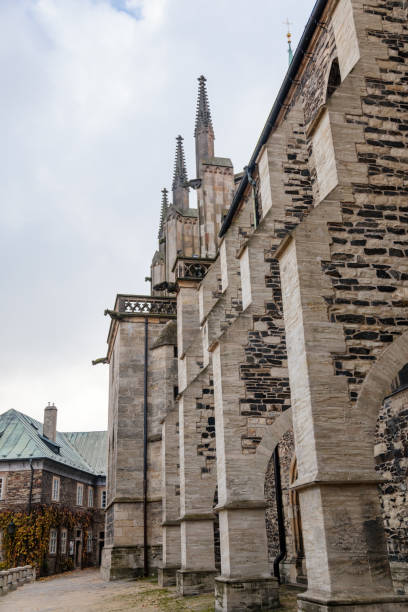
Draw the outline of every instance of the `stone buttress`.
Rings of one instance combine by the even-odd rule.
[[[175,330],[169,330],[169,325],[175,325],[176,304],[174,299],[119,295],[116,301],[114,310],[109,312],[112,320],[108,339],[110,368],[108,484],[106,519],[106,536],[101,569],[102,574],[106,579],[129,578],[143,575],[146,570],[150,573],[156,573],[162,561],[162,419],[173,409],[176,380],[176,367],[174,355]],[[144,470],[146,466],[147,472],[146,490],[144,486]],[[146,521],[143,513],[146,505]],[[143,556],[146,549],[148,557]]]

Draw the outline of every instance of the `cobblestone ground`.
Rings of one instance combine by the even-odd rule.
[[[0,612],[115,612],[136,611],[151,612],[155,611],[172,612],[214,612],[214,599],[212,595],[203,595],[198,597],[182,598],[177,596],[174,588],[160,589],[155,582],[148,580],[109,582],[102,581],[97,570],[92,569],[80,571],[75,571],[55,577],[40,580],[32,584],[27,584],[12,592],[0,599]],[[282,604],[281,611],[290,612],[295,612],[296,590],[287,587],[282,590]]]

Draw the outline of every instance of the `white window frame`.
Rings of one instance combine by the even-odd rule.
[[[56,501],[56,502],[60,501],[60,478],[56,476],[53,476],[52,481],[52,492],[51,497],[52,501]]]
[[[84,496],[84,485],[81,483],[77,483],[76,500],[76,505],[81,506],[83,506]]]
[[[61,531],[61,554],[66,554],[67,550],[67,537],[68,533],[66,528],[63,528]]]
[[[86,546],[87,553],[91,553],[93,549],[92,544],[92,531],[88,531],[87,537],[87,541]]]
[[[94,494],[93,487],[89,486],[88,489],[88,507],[93,507],[94,505]]]
[[[5,480],[5,478],[4,477],[0,477],[0,500],[3,500],[4,498]]]
[[[106,489],[101,491],[101,508],[105,509],[107,504],[107,493]]]
[[[55,528],[51,528],[50,530],[49,543],[49,554],[55,555],[57,552],[57,529]]]

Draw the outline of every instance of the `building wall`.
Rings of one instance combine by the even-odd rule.
[[[0,477],[3,478],[3,489],[2,498],[0,501],[0,511],[9,509],[7,508],[24,507],[28,508],[31,477],[31,469],[25,469],[14,471],[2,470],[0,465]],[[42,500],[42,487],[43,471],[40,469],[35,469],[33,479],[32,503],[40,503]]]
[[[276,506],[273,495],[274,475],[270,464],[266,474],[255,472],[263,438],[292,405],[295,411],[294,430],[279,437],[287,553],[284,568],[285,579],[293,581],[305,576],[295,554],[294,504],[290,489],[291,467],[296,454],[300,478],[324,473],[372,469],[374,454],[373,441],[351,430],[360,417],[353,414],[363,383],[376,360],[407,328],[408,285],[407,242],[408,223],[406,154],[407,112],[406,96],[407,10],[402,2],[344,0],[329,3],[322,23],[317,26],[311,47],[270,135],[259,154],[254,172],[255,184],[247,187],[229,228],[219,245],[218,228],[233,187],[232,171],[206,164],[198,194],[201,256],[217,258],[197,289],[179,283],[178,305],[181,513],[208,512],[215,494],[215,464],[218,460],[218,495],[222,502],[245,495],[259,501],[264,490],[267,498],[266,527],[270,562],[277,553]],[[140,490],[140,422],[142,323],[121,322],[111,361],[110,422],[110,502],[117,496],[130,497]],[[405,396],[387,400],[381,412],[376,451],[378,470],[393,481],[381,487],[390,558],[401,577],[407,562],[403,481],[406,477]],[[172,373],[165,368],[171,357],[156,349],[152,361],[150,429],[153,437],[149,446],[149,486],[152,494],[151,525],[158,521],[160,432],[158,425],[170,403]],[[194,221],[186,222],[173,210],[167,224],[167,269],[171,271],[179,250],[185,255],[196,253]],[[131,545],[140,524],[123,500],[108,511],[107,528],[111,544]],[[328,425],[327,408],[338,418],[338,428]],[[214,412],[213,389],[219,399]],[[401,591],[405,579],[394,582]],[[333,81],[337,64],[340,78]],[[262,216],[257,224],[255,207]],[[362,465],[352,465],[357,455]],[[154,530],[148,536],[156,543]],[[309,546],[314,546],[310,529]]]
[[[407,482],[408,460],[408,390],[401,390],[385,400],[381,408],[377,426],[375,452],[376,469],[386,481],[380,486],[383,515],[387,538],[387,543],[395,587],[399,593],[408,592],[408,503]]]
[[[144,317],[121,322],[118,326],[111,358],[109,424],[108,491],[108,506],[106,514],[106,543],[102,565],[103,575],[109,579],[138,575],[143,572],[144,563],[143,556],[143,449],[144,415],[144,356],[145,324]],[[163,319],[150,317],[148,327],[148,437],[147,454],[148,476],[147,496],[148,508],[148,545],[149,565],[152,571],[156,571],[162,557],[161,524],[162,507],[161,472],[162,451],[161,446],[161,422],[174,400],[175,357],[173,346],[163,346],[152,349],[167,321]]]
[[[100,544],[104,539],[105,520],[104,511],[101,507],[101,492],[106,489],[104,485],[91,485],[94,495],[94,503],[92,507],[88,506],[88,484],[92,477],[88,477],[85,482],[73,477],[62,476],[58,468],[53,472],[48,469],[34,469],[33,476],[32,501],[32,508],[39,504],[46,505],[57,505],[63,508],[67,508],[74,512],[79,511],[92,510],[92,516],[90,528],[93,538],[91,551],[85,555],[85,566],[99,565],[100,557]],[[16,462],[12,464],[4,466],[10,469],[0,470],[0,478],[3,478],[3,490],[0,502],[0,511],[28,512],[31,478],[31,470],[27,469],[27,465],[22,465],[21,469],[17,469]],[[39,570],[41,575],[51,574],[72,568],[75,563],[74,555],[70,555],[69,542],[76,540],[76,530],[67,530],[67,545],[65,554],[61,550],[61,527],[51,526],[57,528],[57,550],[55,554],[47,553],[42,569]],[[52,501],[52,483],[54,475],[60,479],[60,492],[59,501]],[[84,484],[84,501],[82,507],[76,504],[77,483]],[[84,547],[84,534],[81,533],[81,542]],[[82,566],[82,557],[79,565]]]

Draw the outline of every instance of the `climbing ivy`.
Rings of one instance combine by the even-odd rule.
[[[3,534],[3,547],[4,561],[3,565],[7,568],[26,565],[34,565],[40,574],[44,573],[45,563],[49,548],[50,528],[66,528],[70,530],[77,528],[82,529],[83,537],[82,555],[84,567],[86,558],[86,546],[88,531],[93,515],[93,511],[73,511],[68,508],[54,505],[40,505],[33,508],[29,515],[22,511],[8,511],[0,512],[0,528]],[[8,536],[7,527],[13,519],[16,529],[14,537]],[[60,565],[67,565],[66,558]],[[57,552],[57,561],[59,561],[59,546]]]

